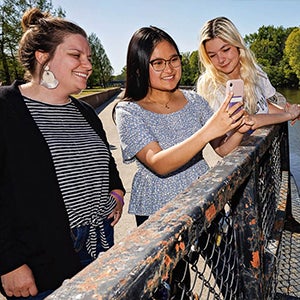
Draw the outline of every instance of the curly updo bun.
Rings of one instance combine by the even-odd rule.
[[[24,33],[19,44],[19,59],[26,71],[25,78],[30,79],[36,70],[37,63],[35,53],[37,51],[43,52],[48,54],[48,60],[43,64],[46,65],[53,56],[58,45],[62,44],[66,37],[72,34],[79,34],[86,38],[87,38],[86,32],[79,26],[61,17],[54,17],[48,12],[41,12],[41,10],[37,8],[31,8],[24,13],[21,21],[21,25]]]

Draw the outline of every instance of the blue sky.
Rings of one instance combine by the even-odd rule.
[[[66,12],[66,18],[78,24],[85,29],[88,34],[95,33],[100,40],[114,69],[114,74],[119,74],[126,63],[127,46],[132,35],[139,27],[154,25],[167,31],[174,39],[178,45],[180,52],[190,52],[197,50],[200,29],[206,21],[218,16],[226,16],[234,22],[242,35],[257,32],[258,27],[270,25],[288,27],[300,26],[300,0],[184,0],[79,0],[52,0],[54,7],[61,6]]]

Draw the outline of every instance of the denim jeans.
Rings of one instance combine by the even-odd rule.
[[[84,267],[91,263],[94,259],[87,251],[86,246],[86,241],[88,237],[90,227],[91,226],[87,225],[86,226],[82,226],[77,228],[73,228],[71,231],[71,235],[73,240],[74,246],[75,251],[78,253],[80,261],[83,267]],[[112,223],[113,219],[105,219],[103,223],[106,239],[110,247],[112,247],[114,243],[114,230],[112,226],[111,225],[111,221]],[[98,256],[100,252],[103,252],[107,250],[103,248],[100,242],[100,233],[98,228],[97,231],[97,242],[96,255]]]
[[[78,253],[82,266],[84,267],[91,263],[94,259],[87,251],[86,247],[85,247],[88,236],[89,230],[89,225],[85,225],[87,226],[82,226],[71,230],[71,235],[74,245],[74,250]],[[111,225],[112,219],[104,219],[104,230],[106,237],[108,243],[111,248],[114,243],[114,230]],[[8,297],[7,300],[41,300],[43,299],[53,292],[53,290],[49,290],[37,294],[36,296],[24,297]],[[97,231],[97,251],[96,249],[97,257],[100,252],[107,251],[102,246],[100,242],[100,234],[98,229]]]

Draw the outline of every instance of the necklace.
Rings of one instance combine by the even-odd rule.
[[[170,108],[169,104],[172,99],[170,99],[165,103],[164,104],[154,101],[153,101],[150,99],[148,99],[149,102],[155,104],[162,106],[167,109],[169,110]]]
[[[171,99],[166,103],[165,102],[164,106],[166,109],[170,109],[170,107],[168,105]]]

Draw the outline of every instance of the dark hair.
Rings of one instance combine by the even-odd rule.
[[[149,63],[151,55],[154,49],[159,42],[166,41],[170,43],[176,50],[179,56],[179,50],[175,42],[169,34],[162,30],[153,26],[141,28],[134,33],[130,41],[128,48],[127,56],[126,77],[126,86],[125,90],[124,97],[125,98],[136,101],[143,99],[146,95],[148,91],[149,83]]]
[[[58,45],[62,43],[65,37],[71,34],[79,34],[87,38],[87,34],[82,28],[77,25],[62,18],[57,17],[53,17],[47,12],[42,12],[37,8],[32,8],[25,12],[22,18],[21,24],[24,33],[19,44],[19,59],[23,66],[29,73],[29,78],[36,71],[36,62],[35,53],[37,50],[43,52],[48,53],[49,57],[47,61],[44,65],[52,58]]]

